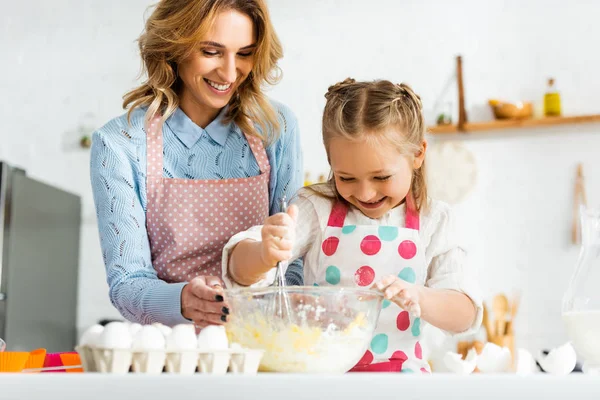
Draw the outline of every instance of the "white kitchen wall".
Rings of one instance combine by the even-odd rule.
[[[555,77],[561,91],[564,114],[600,113],[600,51],[599,1],[591,0],[566,1],[548,0],[514,0],[501,2],[414,0],[270,0],[272,15],[285,50],[283,81],[272,91],[272,96],[290,105],[300,120],[306,167],[314,176],[328,171],[325,156],[320,144],[320,115],[327,86],[350,75],[358,79],[384,78],[409,83],[422,97],[431,122],[436,102],[456,101],[454,85],[445,90],[454,70],[454,56],[463,54],[467,110],[471,120],[490,119],[487,98],[531,99],[539,106],[547,76]],[[27,2],[2,2],[0,33],[0,158],[25,168],[29,174],[83,196],[85,221],[82,228],[79,325],[82,329],[101,318],[119,316],[109,303],[88,176],[89,153],[77,146],[78,138],[120,113],[121,94],[133,86],[140,66],[135,41],[143,26],[143,15],[151,0],[57,0]],[[518,344],[534,351],[567,340],[560,319],[560,300],[577,257],[577,247],[570,244],[573,180],[577,162],[585,166],[589,202],[600,206],[600,124],[449,136],[442,140],[460,140],[474,154],[478,165],[478,183],[471,194],[456,207],[473,266],[477,268],[487,300],[500,291],[523,290],[523,300],[517,326]]]

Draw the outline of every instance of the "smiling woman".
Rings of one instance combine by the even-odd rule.
[[[267,217],[280,211],[280,197],[290,197],[302,185],[302,158],[296,117],[287,107],[268,98],[261,92],[263,84],[276,84],[281,76],[277,61],[282,57],[281,45],[273,29],[265,0],[162,0],[156,5],[138,42],[147,80],[125,95],[123,105],[129,112],[110,121],[94,133],[91,158],[91,178],[111,301],[126,319],[143,323],[159,322],[170,325],[193,322],[197,327],[227,322],[229,310],[222,288],[220,265],[224,244],[235,234],[263,221]],[[288,268],[288,284],[300,284],[302,280],[301,264],[298,260]]]

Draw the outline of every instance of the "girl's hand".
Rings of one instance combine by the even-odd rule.
[[[292,251],[295,238],[295,223],[298,211],[296,205],[292,205],[288,208],[287,213],[279,213],[269,217],[265,221],[261,233],[262,238],[261,259],[265,266],[273,267],[277,262],[288,260],[292,257]]]
[[[373,286],[383,292],[385,298],[395,303],[404,310],[408,311],[417,317],[420,317],[421,311],[419,303],[420,291],[420,286],[406,282],[398,277],[393,275],[388,275]]]

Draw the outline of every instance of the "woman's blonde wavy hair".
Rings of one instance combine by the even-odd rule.
[[[274,30],[265,0],[160,0],[146,22],[144,31],[138,40],[143,66],[143,73],[147,74],[147,79],[143,84],[124,95],[123,109],[129,108],[128,115],[129,119],[133,110],[139,107],[147,107],[146,120],[159,113],[166,119],[175,111],[179,104],[178,92],[181,82],[177,74],[177,65],[198,50],[198,43],[205,39],[217,16],[224,11],[235,10],[248,16],[253,22],[257,38],[254,58],[255,63],[249,75],[239,87],[236,94],[232,97],[224,123],[233,122],[244,132],[260,138],[269,143],[277,139],[278,131],[280,126],[277,114],[262,91],[262,84],[274,85],[280,81],[281,71],[277,63],[283,56],[282,46]],[[255,128],[252,121],[256,123],[259,129]]]
[[[406,84],[395,84],[386,80],[378,80],[366,82],[358,82],[350,78],[329,87],[322,120],[323,141],[329,159],[329,147],[332,138],[342,138],[353,141],[369,140],[383,146],[392,144],[402,155],[413,157],[424,150],[422,145],[426,128],[420,97]],[[427,210],[427,190],[425,170],[425,161],[421,167],[413,170],[411,190],[416,210]],[[312,192],[333,199],[343,200],[337,190],[332,172],[327,183],[311,186]]]

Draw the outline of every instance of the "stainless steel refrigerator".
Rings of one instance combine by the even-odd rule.
[[[6,340],[8,351],[28,351],[43,347],[49,352],[72,351],[76,343],[76,322],[79,248],[81,215],[81,197],[28,177],[25,171],[0,161],[0,338]]]

